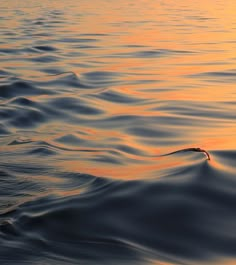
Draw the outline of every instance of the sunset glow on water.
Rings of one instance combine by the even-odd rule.
[[[84,264],[88,265],[113,264],[207,265],[236,263],[236,165],[236,4],[234,0],[225,1],[158,1],[151,0],[127,1],[61,1],[4,1],[0,3],[0,225],[0,264]],[[211,159],[207,160],[203,152],[195,152],[192,148],[201,148],[209,152]]]

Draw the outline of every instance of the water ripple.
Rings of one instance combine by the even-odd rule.
[[[160,259],[167,257],[178,262],[182,262],[186,259],[192,259],[200,261],[216,258],[222,255],[235,255],[235,239],[230,231],[235,229],[232,219],[236,217],[233,213],[234,211],[235,190],[230,191],[228,188],[234,183],[233,176],[229,172],[225,172],[222,178],[222,172],[205,163],[201,162],[188,167],[184,171],[180,169],[168,169],[168,173],[161,180],[143,181],[112,181],[108,179],[101,179],[90,176],[80,176],[88,179],[87,187],[79,196],[47,197],[23,204],[14,211],[1,216],[1,226],[2,240],[6,241],[1,251],[3,257],[7,254],[6,235],[15,240],[25,249],[29,249],[27,245],[32,244],[30,249],[40,248],[41,257],[47,258],[48,249],[58,257],[67,257],[73,260],[84,260],[80,253],[86,249],[90,242],[90,255],[96,257],[95,264],[104,253],[102,249],[97,248],[98,244],[102,246],[107,250],[112,245],[125,248],[128,253],[119,253],[124,258],[131,257],[130,248],[136,252],[137,257],[152,257],[156,251]],[[36,258],[33,250],[32,256],[27,253],[21,257],[21,261],[25,256],[32,259]],[[57,241],[64,242],[63,247],[54,248]],[[222,183],[216,191],[215,187],[215,181]],[[80,247],[81,252],[73,251],[73,246]],[[41,244],[36,238],[41,238],[46,244]],[[111,251],[110,255],[114,259],[115,253]],[[77,178],[79,176],[73,175],[71,177]],[[17,253],[22,253],[16,248]],[[109,260],[107,254],[105,260]],[[201,182],[204,176],[205,181]]]
[[[213,4],[200,5],[198,1],[122,1],[66,1],[31,1],[12,1],[2,0],[0,11],[1,36],[0,41],[0,254],[0,264],[7,265],[45,264],[54,265],[83,264],[87,265],[122,264],[218,265],[235,264],[236,256],[236,206],[235,160],[236,156],[235,125],[235,81],[235,14],[236,6],[233,0],[225,2],[220,0]],[[211,161],[201,152],[177,151],[200,147],[210,153]]]

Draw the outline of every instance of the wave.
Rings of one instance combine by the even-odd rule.
[[[67,262],[73,264],[80,262],[86,264],[118,264],[121,260],[128,264],[147,263],[151,260],[165,261],[171,264],[194,264],[216,262],[217,259],[230,256],[235,257],[236,237],[232,233],[235,229],[235,189],[236,185],[233,173],[229,170],[219,170],[206,161],[202,161],[191,165],[166,169],[161,178],[147,180],[119,181],[81,174],[63,175],[63,179],[70,177],[82,181],[79,186],[73,188],[77,190],[77,195],[67,195],[67,190],[72,188],[63,184],[63,195],[49,195],[23,203],[16,208],[1,215],[1,222],[0,229],[2,246],[0,251],[1,263],[5,264],[3,259],[9,257],[10,252],[14,251],[14,258],[8,260],[8,264],[13,264],[17,261],[21,264],[27,263],[36,264],[39,257],[41,261],[50,264]],[[216,157],[221,158],[220,153],[216,152]]]

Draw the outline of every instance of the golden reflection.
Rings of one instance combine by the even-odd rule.
[[[174,265],[177,263],[172,263],[165,261],[159,261],[151,260],[149,264],[152,265]]]
[[[119,158],[123,163],[128,158],[130,162],[115,166],[89,160],[89,155],[81,154],[81,162],[64,162],[66,167],[70,166],[82,172],[90,172],[95,174],[115,176],[144,175],[148,172],[162,167],[154,164],[151,158],[156,152],[165,153],[189,147],[199,147],[208,150],[236,150],[236,128],[234,119],[236,95],[235,90],[235,35],[234,28],[236,24],[235,11],[236,5],[235,1],[220,2],[216,4],[212,1],[184,3],[172,0],[167,2],[152,0],[148,1],[140,0],[130,5],[130,1],[121,3],[112,1],[90,3],[85,1],[79,5],[70,0],[65,10],[63,1],[41,4],[47,6],[46,16],[40,6],[34,7],[31,2],[24,6],[11,2],[3,2],[2,7],[8,16],[8,27],[4,26],[4,33],[16,33],[15,39],[8,39],[7,34],[3,36],[1,47],[4,70],[21,77],[28,82],[48,91],[47,82],[53,84],[48,95],[15,94],[15,97],[22,96],[44,106],[42,111],[49,123],[36,123],[35,130],[41,134],[34,140],[44,140],[59,147],[72,147],[67,143],[59,143],[55,140],[68,134],[82,138],[81,144],[75,144],[74,149],[87,149],[96,152],[100,150],[116,151],[116,146],[121,144],[138,149],[143,155],[121,154]],[[82,100],[85,106],[93,106],[102,111],[100,115],[86,115],[74,110],[60,110],[67,118],[47,118],[48,113],[55,107],[45,103],[55,98],[55,94]],[[156,137],[138,137],[127,132],[129,126],[137,127],[137,123],[131,124],[125,120],[119,125],[108,121],[120,116],[133,116],[141,119],[140,127],[151,128],[157,133]],[[110,82],[98,85],[95,78],[87,81],[83,79],[84,74],[104,71],[118,74]],[[62,85],[53,74],[53,73],[74,72],[75,82],[70,86]],[[99,97],[99,93],[113,92],[131,100],[126,102]],[[29,23],[23,15],[19,22],[13,15],[14,6],[29,14],[28,19],[33,21]],[[46,42],[53,49],[45,53],[37,52],[35,46]],[[19,130],[9,122],[9,129],[15,131]],[[166,166],[176,165],[174,161],[166,162]],[[29,38],[28,32],[40,34]],[[33,6],[31,14],[25,9]],[[48,26],[53,26],[48,37]],[[85,88],[79,84],[81,80],[85,83]],[[89,87],[91,80],[96,88]],[[196,104],[197,108],[193,109],[191,103]],[[40,56],[46,56],[45,62]],[[137,165],[141,160],[145,163]],[[164,132],[158,136],[158,131]],[[170,131],[173,136],[167,136]],[[78,132],[84,134],[78,136]],[[117,129],[111,128],[115,125]]]
[[[165,169],[177,167],[184,163],[184,159],[168,158],[164,159],[160,157],[156,157],[155,159],[153,158],[151,162],[147,160],[140,163],[136,162],[137,163],[131,163],[128,165],[119,165],[106,163],[96,162],[80,161],[79,159],[75,160],[65,161],[60,162],[57,166],[63,168],[68,171],[73,171],[81,173],[85,172],[92,175],[100,177],[104,177],[120,179],[126,180],[145,179],[153,178],[157,179],[161,177],[157,172]]]

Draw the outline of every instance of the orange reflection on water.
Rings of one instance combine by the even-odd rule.
[[[74,171],[79,173],[83,173],[85,172],[92,175],[100,177],[104,177],[120,179],[127,180],[144,179],[153,178],[157,179],[161,177],[157,172],[165,169],[177,167],[183,164],[183,160],[174,158],[168,157],[164,159],[160,157],[156,157],[155,159],[151,159],[151,161],[147,160],[140,163],[139,164],[137,160],[134,164],[131,163],[126,166],[121,164],[121,165],[97,162],[93,161],[92,163],[87,161],[80,161],[79,158],[76,160],[64,161],[59,163],[57,167],[62,167],[68,171]]]
[[[21,96],[43,105],[41,112],[46,121],[38,122],[33,129],[42,134],[36,139],[59,145],[57,139],[68,135],[83,140],[73,148],[93,150],[95,154],[81,154],[81,161],[64,162],[66,167],[71,167],[82,172],[90,172],[95,174],[115,176],[130,175],[147,175],[151,171],[163,167],[154,163],[151,158],[156,152],[165,153],[191,147],[200,147],[209,151],[221,149],[236,149],[235,103],[236,99],[235,87],[236,79],[235,70],[236,66],[235,55],[236,46],[234,29],[236,22],[235,14],[236,2],[231,0],[226,2],[200,1],[183,2],[173,1],[162,2],[141,0],[136,2],[96,1],[92,4],[88,1],[81,3],[70,1],[66,8],[64,2],[41,3],[47,7],[48,12],[38,7],[32,7],[32,12],[28,12],[31,2],[22,6],[14,2],[4,3],[9,20],[7,28],[11,29],[11,33],[18,32],[17,38],[2,45],[2,49],[12,49],[12,54],[4,52],[4,69],[11,71],[36,86],[57,94],[36,95],[18,94],[11,96],[16,98]],[[135,155],[123,153],[119,156],[121,166],[96,161],[97,150],[115,151],[120,144],[135,148],[145,155]],[[74,110],[51,106],[49,102],[53,101],[57,96],[78,99],[87,107],[96,107],[101,114],[89,115]],[[16,6],[26,12],[33,23],[15,18],[11,12]],[[98,80],[94,73],[108,73],[108,81],[98,85],[103,77]],[[61,76],[53,76],[54,71],[58,73],[68,72],[64,86],[60,82]],[[44,53],[36,48],[41,42],[52,49]],[[119,95],[121,99],[101,97],[106,93]],[[137,121],[130,119],[119,120],[120,124],[113,121],[126,116],[135,117]],[[58,117],[50,118],[47,110],[58,112]],[[6,126],[15,131],[20,130],[9,121]],[[38,33],[40,37],[29,38],[28,32]],[[146,129],[147,133],[135,133],[136,128]],[[177,162],[165,162],[167,166],[174,166]],[[71,148],[71,143],[64,143],[64,147]],[[47,36],[49,25],[51,30]],[[41,57],[46,56],[45,62]],[[86,74],[92,77],[85,78]]]

